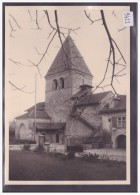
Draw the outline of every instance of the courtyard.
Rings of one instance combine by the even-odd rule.
[[[65,155],[61,154],[58,154],[55,156],[48,155],[48,153],[36,153],[32,151],[13,151],[15,150],[9,152],[9,180],[20,180],[18,181],[25,180],[23,181],[32,180],[44,180],[48,181],[53,180],[125,180],[126,178],[126,164],[123,162],[109,161],[111,160],[93,162],[89,162],[85,161],[81,158],[69,159],[67,159]]]

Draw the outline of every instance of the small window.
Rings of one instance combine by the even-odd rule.
[[[126,117],[118,117],[117,120],[117,127],[126,127]]]
[[[60,79],[60,89],[63,89],[64,87],[64,78],[62,76]]]
[[[111,119],[109,117],[108,122],[111,122]]]
[[[58,88],[58,83],[56,79],[53,80],[52,88],[53,90],[57,90]]]

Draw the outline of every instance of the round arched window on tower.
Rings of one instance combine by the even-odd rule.
[[[59,82],[60,86],[60,89],[63,89],[64,87],[64,78],[62,76],[59,81],[60,83]]]
[[[53,90],[57,90],[58,88],[58,84],[57,79],[54,79],[53,81],[52,88]]]

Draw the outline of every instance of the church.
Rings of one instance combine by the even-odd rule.
[[[77,144],[83,144],[93,148],[100,148],[104,147],[111,148],[119,148],[126,149],[126,96],[122,95],[115,97],[112,91],[97,93],[93,93],[93,89],[92,82],[93,76],[90,71],[74,42],[70,36],[68,36],[63,43],[63,45],[56,56],[45,77],[45,102],[40,102],[27,109],[24,114],[16,117],[16,130],[15,132],[16,138],[34,140],[38,143],[39,136],[43,136],[45,142],[68,145]]]

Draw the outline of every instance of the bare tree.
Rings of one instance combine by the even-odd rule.
[[[103,90],[107,87],[110,86],[116,95],[118,95],[117,91],[114,85],[114,80],[119,83],[119,77],[125,76],[127,74],[124,72],[126,68],[126,61],[121,50],[120,49],[117,43],[111,35],[111,33],[107,24],[105,14],[103,10],[100,10],[100,17],[98,18],[93,18],[91,17],[91,13],[89,13],[85,10],[84,9],[83,13],[90,23],[90,25],[94,25],[95,23],[99,23],[99,25],[103,25],[108,38],[108,40],[110,47],[108,53],[107,61],[105,70],[104,75],[100,82],[99,82],[95,88],[91,93],[91,94],[95,92],[96,90],[100,88]],[[47,23],[46,24],[51,30],[47,37],[48,41],[48,43],[43,53],[39,52],[38,48],[36,46],[35,49],[36,51],[38,56],[40,57],[38,61],[34,62],[29,59],[26,60],[30,64],[26,65],[22,63],[17,60],[9,59],[13,63],[18,66],[23,66],[32,67],[36,68],[40,76],[41,76],[40,70],[41,62],[46,59],[45,57],[52,43],[56,37],[58,38],[61,46],[65,54],[67,60],[71,63],[73,63],[71,59],[68,55],[63,45],[63,41],[67,36],[68,35],[72,33],[76,34],[76,31],[80,29],[80,27],[74,28],[68,28],[64,26],[61,26],[60,22],[59,21],[59,15],[57,10],[54,10],[53,15],[53,19],[50,15],[48,10],[43,10],[42,12],[44,13],[43,17],[39,20],[39,11],[35,9],[35,16],[33,15],[32,14],[30,10],[28,10],[28,14],[31,21],[35,23],[36,27],[35,29],[33,28],[32,30],[41,30],[40,24],[40,20],[45,19],[46,18],[47,19]],[[12,38],[17,38],[12,34],[16,31],[15,30],[11,22],[11,18],[15,24],[18,28],[18,29],[22,29],[21,28],[16,19],[10,13],[9,18],[9,24],[11,29],[10,36]],[[24,86],[21,88],[17,87],[15,83],[14,85],[10,80],[9,83],[17,89],[23,91]],[[107,75],[109,67],[111,67],[112,69],[111,77],[107,78]],[[117,16],[114,10],[112,12],[112,17],[117,17]],[[110,80],[109,84],[103,84],[106,79]],[[123,28],[118,29],[118,33],[119,32],[125,29],[125,27]],[[118,67],[122,67],[122,68],[118,70]],[[77,57],[79,56],[74,56]],[[90,101],[90,96],[89,99]]]

